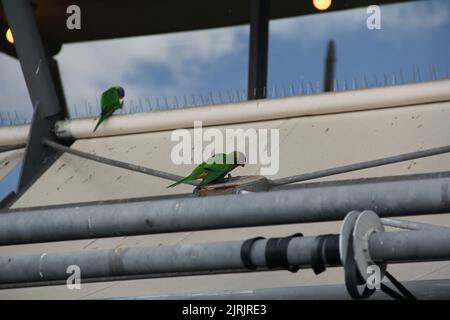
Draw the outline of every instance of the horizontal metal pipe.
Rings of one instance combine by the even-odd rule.
[[[171,110],[113,116],[93,134],[96,118],[89,118],[59,121],[55,126],[55,134],[60,138],[87,138],[169,130],[181,128],[192,128],[195,120],[202,119],[202,126],[209,126],[231,124],[325,114],[369,110],[393,107],[405,106],[444,101],[450,101],[450,80],[443,80],[357,90],[338,92],[331,92],[295,97],[290,97],[279,99],[266,99],[237,103]]]
[[[7,146],[23,144],[27,142],[30,126],[29,124],[25,125],[4,126],[0,126],[0,146]]]
[[[44,253],[35,255],[13,256],[6,256],[0,257],[0,284],[63,280],[68,278],[67,270],[69,266],[75,265],[79,267],[81,272],[81,277],[93,280],[104,277],[134,275],[144,275],[149,278],[154,274],[167,274],[171,275],[179,273],[187,274],[192,273],[196,274],[203,273],[245,269],[241,256],[241,248],[244,241],[226,241],[209,243],[172,245],[135,248],[127,248],[111,250],[91,250],[57,253]],[[450,231],[408,231],[404,232],[373,234],[369,239],[369,251],[372,258],[376,261],[381,261],[397,263],[415,261],[450,260]],[[289,264],[300,266],[304,268],[310,267],[312,263],[310,252],[315,245],[316,237],[297,237],[292,238],[287,249],[287,259]],[[255,242],[251,248],[250,253],[252,264],[259,268],[267,269],[266,258],[266,249],[267,239],[260,239]]]
[[[344,284],[336,284],[334,285],[302,286],[296,287],[262,288],[219,291],[195,292],[190,292],[126,297],[121,297],[111,298],[111,300],[314,300],[342,300],[351,299]],[[438,280],[425,280],[405,281],[401,283],[419,300],[432,299],[450,299],[450,279],[442,279]],[[371,300],[388,299],[393,299],[380,290],[377,290],[370,298]]]
[[[405,262],[412,262],[417,261],[418,256],[423,261],[427,260],[431,261],[446,260],[450,257],[450,230],[436,230],[405,231],[400,232],[374,233],[369,240],[369,250],[371,258],[375,261],[383,261],[388,263]]]
[[[42,242],[146,234],[244,227],[342,220],[349,211],[371,209],[382,217],[446,213],[450,212],[450,172],[403,176],[376,178],[293,185],[268,192],[193,198],[178,198],[161,200],[114,203],[99,205],[71,206],[18,211],[8,210],[0,215],[0,245],[6,245]]]

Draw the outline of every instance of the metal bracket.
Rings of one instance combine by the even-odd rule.
[[[380,269],[381,273],[380,277],[383,278],[386,271],[387,265],[384,263],[375,263],[371,258],[368,245],[369,237],[375,232],[384,232],[385,230],[381,220],[375,212],[368,210],[361,212],[355,210],[348,213],[343,222],[340,232],[340,240],[339,245],[341,262],[344,267],[347,260],[347,250],[349,241],[352,241],[353,250],[355,263],[361,276],[365,281],[369,276],[367,273],[367,268],[371,265],[377,265]]]
[[[368,241],[371,235],[376,232],[384,232],[385,230],[383,225],[380,219],[376,213],[370,210],[364,210],[358,217],[355,223],[353,231],[353,248],[355,261],[360,274],[366,281],[370,275],[367,272],[369,266],[377,264],[381,272],[380,278],[382,279],[386,271],[386,263],[379,264],[375,263],[371,258],[369,250]]]

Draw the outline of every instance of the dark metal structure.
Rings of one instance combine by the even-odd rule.
[[[41,41],[39,31],[35,22],[32,5],[27,1],[3,0],[3,7],[8,18],[8,23],[14,31],[15,43],[15,48],[19,58],[34,110],[33,118],[26,149],[24,162],[22,167],[18,189],[23,190],[49,165],[58,153],[54,150],[46,149],[41,142],[43,138],[52,139],[56,139],[52,132],[56,121],[62,119],[66,111],[62,109],[52,74],[50,70],[47,53]]]
[[[324,92],[329,92],[334,90],[335,69],[336,59],[336,51],[335,44],[333,40],[329,40],[327,48],[327,53],[325,61],[324,83],[324,89],[323,87]]]
[[[270,10],[271,0],[250,0],[251,5],[250,14],[250,34],[249,57],[248,86],[248,100],[261,99],[266,97],[268,60],[269,40],[269,30]]]

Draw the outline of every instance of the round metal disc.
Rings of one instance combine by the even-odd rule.
[[[339,245],[340,257],[342,265],[343,265],[344,267],[347,256],[347,252],[348,244],[351,234],[352,235],[355,223],[360,213],[360,212],[355,210],[350,212],[345,216],[345,217],[341,226],[340,232]]]
[[[370,253],[368,247],[368,240],[370,236],[373,232],[384,232],[385,230],[380,218],[379,218],[377,214],[369,210],[365,210],[357,217],[353,231],[353,244],[355,259],[356,264],[361,275],[366,281],[370,275],[367,272],[369,265],[375,265],[370,256]],[[381,264],[383,265],[379,265],[382,279],[386,269],[386,264]]]

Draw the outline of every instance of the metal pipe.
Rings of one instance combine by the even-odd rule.
[[[39,117],[44,118],[55,115],[60,112],[61,108],[53,81],[48,62],[48,58],[43,46],[32,8],[31,1],[27,0],[2,0],[3,7],[7,21],[11,28],[14,36],[14,44],[21,66],[30,96],[31,104],[35,109],[39,104]]]
[[[0,146],[0,153],[5,152],[21,149],[25,148],[26,147],[26,143],[22,143],[22,144],[11,145],[7,146]]]
[[[335,78],[335,70],[336,54],[335,45],[333,40],[328,41],[327,49],[327,53],[325,61],[324,81],[323,88],[324,92],[330,92],[334,90],[333,83],[333,82]]]
[[[111,298],[111,300],[343,300],[351,299],[344,284],[336,284],[334,285],[302,286],[296,287],[262,288],[219,291],[195,292],[190,292],[148,295],[143,296],[121,297]],[[431,299],[450,299],[450,279],[441,279],[437,280],[425,280],[405,281],[401,283],[412,292],[416,298],[420,300]],[[371,300],[386,299],[392,299],[380,290],[377,290],[370,298]]]
[[[434,230],[438,229],[439,230],[443,229],[450,230],[449,227],[430,224],[404,220],[399,219],[387,218],[381,218],[382,222],[384,225],[393,227],[398,228],[410,230]]]
[[[379,109],[392,107],[409,106],[426,103],[432,103],[450,100],[450,79],[442,80],[401,85],[346,91],[309,95],[298,97],[288,97],[280,99],[268,99],[254,100],[246,102],[163,111],[113,116],[101,127],[95,133],[91,132],[95,126],[96,118],[91,118],[57,121],[55,128],[55,134],[60,138],[88,138],[170,130],[181,128],[192,128],[195,120],[202,119],[202,127],[231,124],[307,116]]]
[[[151,201],[142,200],[98,205],[44,207],[39,209],[18,211],[12,210],[4,211],[0,216],[0,245],[108,237],[228,228],[342,220],[349,211],[372,209],[381,217],[450,213],[450,172],[414,175],[316,183],[287,186],[277,191],[208,197],[180,198]]]
[[[0,126],[0,146],[4,146],[6,147],[12,145],[26,144],[29,135],[30,125],[27,124],[25,125]]]
[[[6,256],[0,257],[0,284],[64,280],[68,278],[67,268],[72,265],[79,266],[82,277],[93,281],[97,278],[116,276],[127,276],[144,275],[149,278],[154,274],[161,275],[182,273],[186,276],[193,272],[197,275],[203,273],[245,269],[241,256],[241,248],[244,241],[228,241],[208,243],[156,246],[139,248],[121,248],[113,250],[101,250],[54,253],[47,253],[19,256]],[[374,261],[397,263],[416,261],[450,260],[450,231],[408,231],[410,232],[378,233],[369,236],[369,249],[370,255]],[[310,251],[316,246],[316,237],[297,237],[292,238],[287,249],[287,259],[290,265],[300,266],[304,268],[310,267],[312,263]],[[250,251],[250,258],[253,265],[266,271],[266,249],[267,239],[260,239],[255,241]]]
[[[267,77],[268,61],[269,39],[270,1],[272,0],[250,0],[250,24],[249,47],[248,89],[248,100],[261,99],[265,99],[267,92]]]
[[[271,185],[276,186],[294,183],[326,177],[334,175],[356,171],[390,164],[411,160],[438,155],[450,152],[450,145],[447,146],[439,147],[413,152],[372,160],[326,169],[320,170],[313,172],[277,179],[270,181]]]
[[[103,157],[81,151],[68,147],[47,139],[43,139],[43,144],[57,150],[75,155],[84,158],[101,163],[108,165],[117,167],[154,176],[173,181],[178,181],[184,177],[177,175],[149,168],[144,167],[137,165]],[[200,183],[197,181],[189,181],[184,183],[195,186],[196,186]]]
[[[428,230],[408,231],[396,232],[374,233],[369,239],[369,250],[371,258],[376,262],[381,261],[388,263],[427,261],[447,260],[450,256],[450,230],[438,230]]]

